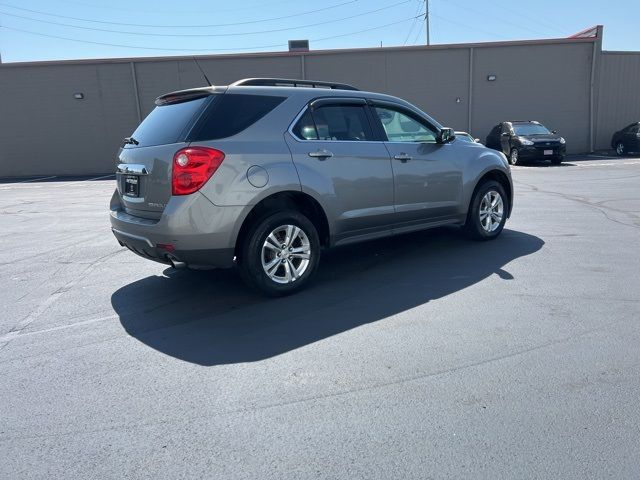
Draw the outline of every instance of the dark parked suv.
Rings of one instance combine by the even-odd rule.
[[[548,159],[554,164],[559,165],[564,158],[566,151],[566,140],[554,131],[550,131],[537,121],[508,121],[496,125],[490,132],[486,140],[486,147],[501,151],[507,156],[510,164],[515,165],[522,160]]]
[[[238,266],[244,281],[270,295],[281,295],[298,290],[311,279],[319,264],[320,249],[444,225],[461,225],[472,238],[488,240],[498,237],[512,209],[513,189],[509,167],[504,156],[477,143],[455,142],[453,130],[446,128],[408,102],[386,95],[361,91],[344,84],[279,79],[246,79],[227,86],[206,87],[166,94],[156,99],[156,107],[126,141],[118,156],[117,187],[110,204],[112,231],[120,243],[142,257],[178,267],[207,268]]]
[[[622,156],[626,154],[636,153],[640,153],[640,122],[636,122],[629,125],[623,129],[614,133],[611,141],[611,145],[619,156]]]

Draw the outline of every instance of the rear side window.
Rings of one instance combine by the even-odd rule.
[[[176,103],[171,103],[155,107],[137,128],[132,136],[138,143],[137,147],[142,147],[175,143],[183,140],[188,130],[193,124],[208,101],[211,97],[207,96],[188,101]]]
[[[200,141],[224,138],[238,134],[255,123],[284,101],[286,97],[256,95],[234,94],[227,93],[218,96],[210,106],[199,125],[194,130],[193,141]]]
[[[298,138],[308,140],[318,140],[317,132],[310,109],[307,109],[303,116],[300,119],[293,128],[293,132]]]
[[[297,123],[293,129],[294,134],[301,139],[314,140],[363,141],[372,140],[373,136],[364,106],[356,105],[325,105],[306,112]]]

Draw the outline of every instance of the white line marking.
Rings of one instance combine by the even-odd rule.
[[[108,316],[96,318],[67,325],[63,325],[35,331],[21,333],[19,330],[13,330],[1,336],[0,337],[0,342],[8,342],[17,338],[25,337],[45,333],[67,329],[108,320],[119,318],[117,314],[113,314]]]
[[[57,178],[57,176],[47,176],[43,177],[39,177],[34,179],[30,179],[16,182],[14,183],[22,183],[37,182],[43,180],[55,178]]]
[[[100,179],[105,178],[111,177],[115,177],[115,174],[110,174],[102,176],[91,178],[83,181],[91,181]]]

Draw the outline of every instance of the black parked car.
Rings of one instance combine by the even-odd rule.
[[[611,146],[615,149],[617,154],[620,156],[630,153],[640,153],[640,122],[636,122],[629,125],[623,129],[614,133],[611,142]]]
[[[515,165],[521,160],[534,159],[549,159],[554,164],[559,165],[564,158],[566,151],[566,141],[554,131],[550,131],[537,121],[507,121],[496,125],[487,136],[486,146],[503,152],[507,157],[510,164]]]

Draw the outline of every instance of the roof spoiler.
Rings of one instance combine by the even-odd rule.
[[[202,88],[197,88],[178,91],[167,93],[156,98],[154,103],[157,106],[179,103],[197,99],[218,93],[222,91],[221,87],[200,87]]]

